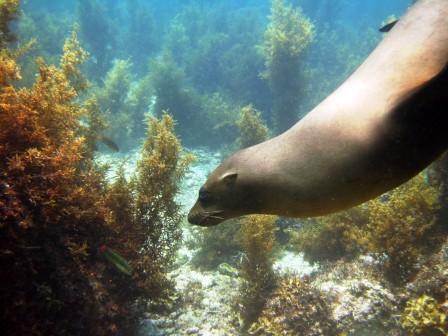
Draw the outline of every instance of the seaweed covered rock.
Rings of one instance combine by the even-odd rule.
[[[331,313],[337,325],[338,329],[345,332],[341,335],[354,336],[382,336],[401,335],[399,322],[395,317],[400,313],[399,302],[395,292],[390,284],[384,280],[382,273],[382,261],[369,256],[360,258],[351,262],[339,262],[325,265],[310,284],[325,294],[331,307]]]
[[[406,285],[402,298],[401,306],[403,307],[401,322],[404,329],[411,335],[446,335],[448,332],[448,242],[446,239],[439,251],[431,256],[421,263],[417,273],[411,282]]]
[[[251,327],[250,332],[253,335],[273,336],[276,335],[295,336],[299,335],[304,336],[335,336],[339,334],[336,325],[331,316],[331,311],[326,298],[306,281],[298,278],[288,278],[281,281],[278,287],[269,298],[263,311],[257,322]]]
[[[408,301],[401,318],[402,325],[412,336],[423,335],[427,336],[448,335],[448,317],[446,307],[444,309],[434,298],[427,295],[422,295],[421,297],[414,299]]]
[[[429,293],[439,301],[442,302],[448,300],[448,241],[446,238],[440,249],[420,264],[418,271],[414,276],[411,282],[406,285],[407,297],[417,297]]]

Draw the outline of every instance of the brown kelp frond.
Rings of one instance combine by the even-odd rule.
[[[12,80],[19,80],[20,76],[19,69],[14,59],[7,50],[0,50],[0,87],[4,90],[9,87]]]
[[[239,304],[240,315],[243,322],[242,329],[246,330],[257,320],[266,302],[267,298],[275,286],[276,282],[276,278],[272,267],[273,263],[273,253],[275,246],[275,228],[276,216],[254,215],[246,217],[242,220],[241,231],[241,243],[243,251],[246,257],[243,259],[241,272],[242,282],[240,289],[241,297]]]
[[[75,26],[69,38],[67,38],[64,44],[63,50],[63,54],[60,61],[60,66],[67,79],[69,80],[72,86],[75,90],[78,93],[86,89],[88,85],[87,79],[83,76],[79,68],[79,66],[85,62],[89,58],[89,53],[82,48],[79,42],[77,35],[78,28]]]
[[[98,149],[98,144],[101,140],[109,126],[104,114],[98,105],[97,101],[95,97],[90,97],[84,102],[83,107],[85,112],[83,121],[84,121],[81,125],[81,134],[85,140],[86,155],[92,157],[94,152]]]
[[[0,282],[0,296],[4,305],[8,310],[2,317],[3,329],[11,331],[10,335],[31,335],[36,333],[53,334],[56,330],[59,335],[87,334],[92,335],[113,335],[118,329],[125,330],[133,318],[129,314],[129,298],[135,297],[136,284],[116,270],[117,265],[130,272],[121,258],[115,258],[115,268],[97,250],[104,242],[121,256],[119,238],[108,224],[110,210],[105,207],[105,177],[93,161],[91,155],[87,155],[80,119],[86,113],[85,108],[76,101],[77,93],[66,73],[59,67],[47,65],[43,60],[38,60],[39,72],[31,88],[16,89],[11,82],[21,77],[12,52],[1,50],[0,58],[0,260],[4,270]],[[117,286],[127,289],[118,291]]]
[[[172,287],[166,276],[169,267],[172,263],[181,238],[180,224],[182,217],[179,204],[175,201],[175,197],[179,190],[180,182],[194,158],[191,154],[182,155],[180,142],[174,133],[174,119],[166,113],[160,119],[152,118],[148,120],[149,127],[148,136],[142,148],[142,158],[138,163],[135,184],[136,201],[135,206],[136,213],[135,217],[136,225],[143,229],[145,240],[143,249],[144,255],[141,260],[142,279],[153,298],[165,298]]]

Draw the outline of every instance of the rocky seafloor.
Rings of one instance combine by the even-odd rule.
[[[345,336],[398,336],[407,334],[400,328],[400,312],[398,308],[409,295],[425,292],[424,286],[439,285],[431,276],[418,279],[399,292],[391,290],[389,285],[381,275],[381,261],[371,256],[363,256],[350,263],[343,262],[315,267],[306,262],[300,254],[285,250],[277,256],[273,269],[279,275],[293,275],[312,279],[311,285],[329,299],[332,314],[331,318]],[[218,266],[214,271],[202,271],[193,266],[192,260],[196,252],[193,244],[184,243],[180,248],[174,270],[170,274],[176,285],[177,295],[179,304],[168,313],[159,315],[148,312],[141,325],[140,336],[179,336],[188,335],[209,336],[240,335],[238,328],[240,322],[235,307],[240,281],[237,270],[226,264]],[[197,192],[209,173],[218,165],[222,158],[220,153],[212,153],[204,149],[198,149],[193,151],[197,158],[187,174],[177,200],[186,214],[196,200]],[[435,262],[439,271],[438,279],[448,278],[448,247],[446,243]],[[185,222],[183,227],[184,242],[195,240],[195,228]],[[138,157],[138,152],[129,154],[124,168],[130,175],[133,171]],[[118,155],[100,156],[99,161],[117,162]]]

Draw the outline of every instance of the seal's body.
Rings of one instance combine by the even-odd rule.
[[[297,217],[315,216],[330,213],[356,205],[373,198],[405,182],[424,168],[446,150],[448,141],[448,0],[421,0],[410,9],[353,75],[303,119],[286,132],[264,143],[239,151],[223,162],[210,176],[202,188],[197,202],[190,212],[189,221],[194,224],[213,225],[229,218],[252,213],[263,213]]]

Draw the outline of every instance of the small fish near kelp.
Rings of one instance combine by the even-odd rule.
[[[107,245],[101,245],[99,249],[100,254],[104,256],[109,263],[112,264],[117,271],[126,275],[131,276],[132,274],[132,268],[129,264],[128,261],[119,254],[106,246]]]
[[[119,147],[113,140],[108,137],[104,135],[99,135],[97,140],[103,144],[111,150],[115,152],[119,152],[120,151]]]

